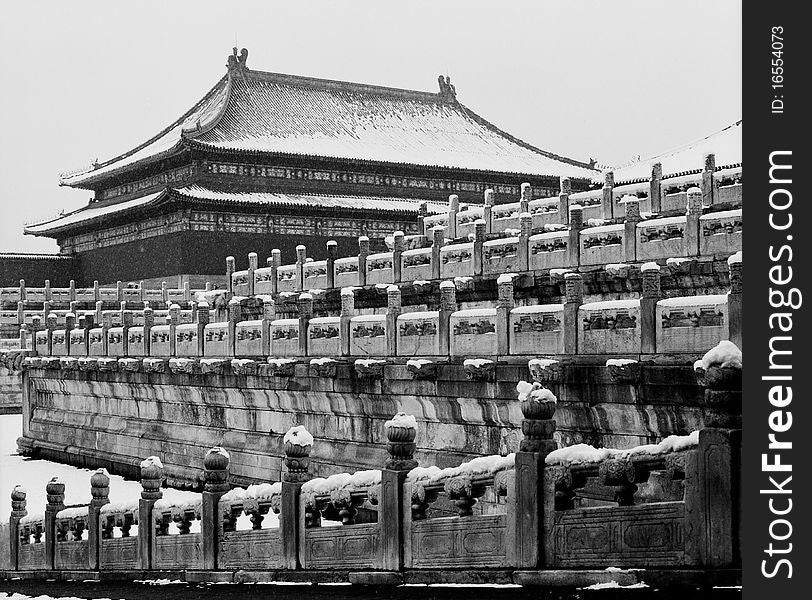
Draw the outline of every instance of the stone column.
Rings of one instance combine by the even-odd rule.
[[[196,314],[197,336],[197,356],[205,356],[205,327],[210,321],[210,312],[209,305],[206,301],[202,301],[195,307]],[[266,340],[264,336],[262,340]],[[263,331],[263,336],[265,335]]]
[[[307,259],[307,255],[306,246],[300,244],[296,246],[296,288],[295,286],[296,291],[302,291],[304,288],[304,265]]]
[[[170,304],[169,297],[169,293],[168,286],[166,281],[161,281],[161,293],[162,301],[168,308]]]
[[[55,314],[49,313],[46,319],[47,339],[47,355],[52,355],[53,333],[57,326],[57,317]]]
[[[28,337],[25,325],[19,331],[20,349],[24,350],[27,349],[28,341],[27,342]]]
[[[94,280],[93,282],[93,286],[94,302],[96,303],[100,301],[101,300],[100,287],[98,280]]]
[[[688,257],[698,256],[700,252],[699,246],[701,237],[700,220],[702,213],[702,191],[696,187],[692,187],[687,190],[687,220],[684,238],[684,254]]]
[[[501,356],[505,356],[510,354],[510,311],[515,307],[514,292],[514,274],[508,273],[499,276],[497,280],[498,295],[496,321],[497,347],[497,354]]]
[[[24,301],[21,300],[17,302],[17,314],[16,316],[18,328],[23,329],[25,326],[25,314]],[[47,313],[45,313],[43,318],[47,317]],[[43,305],[49,305],[46,301]]]
[[[582,207],[578,204],[570,206],[569,218],[568,255],[567,267],[576,268],[580,265],[580,232],[583,227],[583,218]]]
[[[337,243],[334,239],[327,242],[327,257],[326,261],[327,281],[326,289],[331,289],[335,287],[335,261],[337,257]]]
[[[521,408],[523,416],[522,425],[523,438],[520,444],[520,450],[516,453],[514,489],[515,502],[513,513],[515,534],[514,559],[517,567],[536,568],[544,565],[548,547],[553,542],[544,535],[545,530],[552,531],[552,523],[554,519],[554,484],[545,480],[545,460],[547,455],[558,447],[552,437],[557,424],[553,418],[556,408],[554,397],[541,398],[530,394],[522,403]]]
[[[716,168],[715,159],[715,154],[709,153],[704,156],[702,176],[702,204],[704,208],[708,208],[713,204],[715,192],[714,178],[713,176]]]
[[[72,279],[69,282],[69,301],[72,301],[71,302],[76,300],[76,288],[75,281],[76,280]]]
[[[25,302],[27,298],[26,289],[26,284],[24,279],[20,279],[19,284],[19,289],[20,301]]]
[[[309,457],[312,446],[312,437],[301,425],[290,429],[286,434],[283,441],[285,455],[284,462],[286,469],[282,474],[282,487],[280,521],[283,568],[291,570],[299,568],[299,547],[304,538],[300,528],[303,517],[300,513],[300,505],[299,500],[302,484],[311,479],[308,470],[310,461]]]
[[[42,329],[42,318],[38,315],[34,315],[32,318],[32,323],[30,328],[32,343],[33,355],[39,355],[40,353],[46,350],[42,348],[38,348],[37,343],[36,337],[36,333]],[[23,331],[23,328],[20,329]]]
[[[403,231],[395,231],[393,235],[393,242],[392,275],[392,282],[397,283],[401,282],[402,276],[402,254],[405,248],[405,236]]]
[[[640,302],[641,351],[645,354],[656,354],[656,310],[657,302],[661,297],[660,274],[660,267],[652,262],[642,265],[642,292]]]
[[[519,265],[519,270],[526,271],[529,269],[529,240],[532,233],[532,215],[528,212],[522,212],[519,217],[520,223],[520,231],[517,249],[517,257]]]
[[[271,351],[271,323],[276,317],[275,303],[273,299],[269,298],[265,298],[263,301],[262,324],[262,351],[264,356],[269,356]]]
[[[472,253],[473,271],[473,276],[481,276],[483,272],[484,244],[486,237],[487,224],[484,219],[480,219],[475,222],[475,234]]]
[[[444,244],[445,240],[445,230],[442,226],[438,225],[431,228],[432,240],[432,252],[431,257],[432,279],[439,279],[441,275],[441,263],[440,250]]]
[[[16,485],[11,492],[11,503],[12,509],[9,521],[9,551],[10,563],[9,570],[16,571],[19,567],[19,543],[20,539],[19,532],[19,521],[28,514],[27,510],[26,489],[20,485]]]
[[[65,485],[59,477],[53,477],[46,485],[47,504],[46,505],[44,521],[45,538],[46,569],[53,570],[55,569],[56,514],[65,508],[64,500],[65,498]]]
[[[282,262],[280,249],[273,249],[271,253],[270,262],[271,269],[272,287],[272,292],[275,296],[278,292],[278,268]]]
[[[258,256],[256,252],[252,252],[248,254],[248,268],[247,281],[248,289],[247,296],[253,296],[255,292],[255,278],[254,274],[258,266]]]
[[[144,337],[143,341],[144,345],[144,352],[145,356],[151,356],[151,329],[154,324],[154,310],[145,301],[145,306],[143,310],[144,333]]]
[[[653,213],[658,213],[661,211],[662,191],[661,185],[662,177],[662,164],[658,162],[651,165],[651,174],[649,186],[650,211]]]
[[[52,299],[52,293],[50,280],[46,279],[44,283],[44,300],[49,301],[53,300]]]
[[[110,480],[107,471],[102,468],[96,470],[90,478],[91,492],[91,500],[88,510],[88,569],[95,570],[99,568],[99,562],[101,538],[100,517],[100,511],[101,507],[109,503],[109,486]]]
[[[65,355],[70,355],[70,334],[72,330],[76,328],[76,314],[73,312],[67,312],[65,318],[65,332],[64,349]]]
[[[425,218],[428,214],[427,201],[421,201],[418,206],[417,230],[420,235],[426,235],[425,224]]]
[[[236,269],[235,266],[235,258],[232,256],[227,256],[225,261],[226,267],[227,289],[229,293],[233,293],[233,280],[232,276]]]
[[[228,304],[228,356],[232,357],[236,356],[236,324],[242,320],[242,309],[239,300],[236,298],[232,298]]]
[[[413,456],[416,449],[416,429],[398,420],[398,416],[406,416],[401,413],[385,424],[388,457],[381,473],[381,487],[379,497],[379,503],[381,566],[384,571],[400,571],[403,566],[403,545],[407,543],[404,528],[404,482],[409,471],[419,465]]]
[[[370,242],[368,236],[360,236],[358,239],[359,250],[358,259],[358,280],[360,286],[365,286],[367,281],[367,257],[370,253]]]
[[[558,212],[560,223],[565,224],[565,225],[569,223],[569,193],[562,190],[559,194]],[[562,187],[564,181],[569,181],[568,179],[566,180],[562,180]]]
[[[602,218],[607,220],[614,218],[614,202],[613,198],[614,178],[614,173],[610,171],[605,173],[604,179],[605,177],[604,185],[602,190],[603,194],[602,199]]]
[[[742,253],[738,252],[728,258],[730,286],[730,292],[728,295],[728,316],[729,340],[738,346],[740,350],[743,350],[743,306]]]
[[[155,536],[155,525],[153,521],[152,510],[156,501],[162,498],[162,487],[164,478],[163,471],[163,466],[159,458],[155,456],[151,456],[140,463],[141,481],[142,488],[139,503],[138,543],[138,561],[140,570],[149,570],[153,568],[152,543]]]
[[[456,293],[456,287],[453,281],[441,281],[440,286],[439,325],[438,329],[439,341],[439,355],[448,355],[450,350],[450,338],[451,334],[450,327],[450,315],[457,310]]]
[[[387,303],[386,326],[386,355],[394,358],[397,354],[397,319],[402,311],[401,289],[396,285],[390,285],[387,289]]]
[[[579,308],[583,302],[583,285],[582,276],[578,273],[567,273],[564,275],[565,285],[565,298],[563,316],[564,321],[563,325],[564,329],[564,354],[578,354],[578,330]]]
[[[133,313],[126,308],[126,301],[121,301],[120,318],[122,326],[122,348],[124,357],[128,355],[128,331],[133,325]]]
[[[100,300],[95,303],[94,318],[94,322],[99,326],[104,326],[103,311],[103,302]]]
[[[188,303],[192,301],[191,289],[189,281],[184,281],[182,286],[183,292],[183,297],[184,301]]]
[[[311,294],[307,293],[303,293],[298,296],[297,302],[299,317],[299,335],[298,339],[299,343],[299,356],[308,356],[308,324],[313,315],[313,298]]]
[[[170,344],[170,356],[176,356],[176,329],[180,322],[180,306],[174,302],[169,308],[169,314],[167,318],[167,321],[170,326],[169,336]]]
[[[459,197],[456,193],[449,196],[448,212],[447,234],[444,236],[452,240],[456,239],[457,235],[457,215],[459,211]]]
[[[116,285],[116,297],[118,302],[123,302],[124,300],[124,290],[123,283],[121,280],[117,280]]]
[[[492,233],[492,210],[495,203],[495,193],[493,189],[489,188],[484,191],[484,196],[483,219],[486,224],[486,234]]]
[[[636,253],[637,225],[641,220],[639,200],[636,196],[627,195],[622,198],[625,209],[624,236],[623,240],[624,260],[631,262],[636,261]]]
[[[341,290],[341,306],[339,327],[341,350],[341,356],[350,356],[350,338],[351,340],[350,322],[355,313],[354,308],[354,288],[348,287]]]
[[[218,534],[220,527],[218,506],[221,496],[230,489],[229,478],[230,455],[222,447],[213,447],[206,454],[204,458],[204,489],[202,493],[201,522],[201,528],[203,547],[203,569],[208,570],[218,569],[217,554],[219,543]]]
[[[519,214],[530,212],[529,211],[529,203],[532,199],[532,188],[530,183],[526,182],[521,184],[520,207]]]

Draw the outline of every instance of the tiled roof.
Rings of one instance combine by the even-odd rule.
[[[117,170],[170,153],[183,142],[209,149],[305,156],[540,176],[594,177],[595,171],[584,167],[582,163],[540,150],[498,129],[455,100],[438,94],[256,71],[245,70],[225,77],[194,107],[177,121],[142,146],[84,172],[63,177],[62,184],[80,187]]]
[[[663,177],[700,172],[703,167],[703,158],[705,154],[714,153],[717,168],[741,165],[743,153],[742,144],[742,120],[700,139],[682,145],[669,151],[622,166],[613,169],[615,183],[619,184],[650,180],[651,165],[657,162],[662,164]],[[599,177],[594,180],[601,183],[603,178]]]

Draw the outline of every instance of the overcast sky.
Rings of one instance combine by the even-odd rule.
[[[460,101],[506,131],[544,149],[583,160],[593,157],[606,164],[624,163],[637,153],[645,157],[718,130],[741,117],[741,10],[734,0],[503,2],[483,1],[405,2],[358,1],[262,2],[158,1],[118,2],[6,2],[0,22],[0,171],[0,251],[57,251],[53,240],[22,235],[22,225],[85,205],[92,192],[58,187],[56,174],[115,156],[146,140],[185,112],[221,77],[236,34],[238,46],[249,48],[249,68],[434,91],[438,73],[450,73]]]

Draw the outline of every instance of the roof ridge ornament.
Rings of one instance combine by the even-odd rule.
[[[238,53],[238,49],[235,45],[233,48],[232,54],[228,56],[226,66],[229,74],[236,73],[241,73],[248,70],[247,65],[248,51],[246,48],[242,48]]]
[[[438,76],[439,92],[440,99],[445,102],[456,102],[456,91],[455,87],[451,82],[450,76],[443,76],[442,74]]]

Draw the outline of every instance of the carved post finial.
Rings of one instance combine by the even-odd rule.
[[[298,425],[290,428],[283,437],[283,441],[285,456],[284,461],[287,469],[282,475],[284,481],[294,483],[303,483],[311,478],[308,472],[310,459],[309,458],[313,443],[313,437],[303,426]]]
[[[204,490],[207,492],[226,492],[231,488],[228,481],[229,475],[230,455],[224,448],[217,446],[208,450],[204,458]]]
[[[581,304],[583,300],[583,280],[581,274],[577,273],[566,273],[564,277],[565,283],[565,302]]]
[[[142,485],[141,498],[145,500],[157,500],[162,498],[162,487],[164,478],[162,461],[156,456],[151,456],[140,463],[141,487]]]
[[[47,509],[56,511],[64,509],[65,491],[65,483],[58,477],[52,477],[46,485],[46,491]]]
[[[91,486],[91,506],[95,506],[99,507],[109,503],[109,487],[110,479],[107,470],[103,468],[98,468],[91,476],[90,482]]]
[[[415,417],[399,411],[391,420],[385,422],[384,426],[387,438],[387,448],[389,456],[384,467],[389,470],[404,471],[409,471],[418,465],[417,461],[413,458],[416,447],[415,441],[417,430],[417,423]]]
[[[520,450],[524,452],[538,452],[545,456],[557,448],[557,444],[552,438],[557,424],[553,418],[557,404],[557,400],[554,394],[537,382],[530,384],[522,381],[517,387],[518,397],[521,402],[521,410],[523,415],[522,428],[523,438],[520,444]]]
[[[11,493],[11,503],[12,507],[11,518],[17,520],[21,519],[27,515],[27,491],[22,485],[15,485]]]

